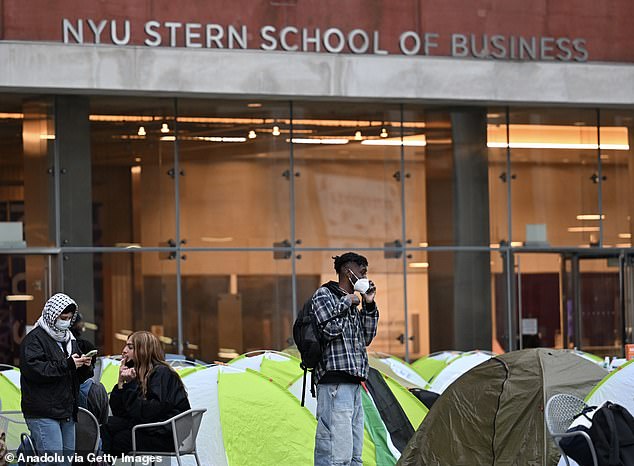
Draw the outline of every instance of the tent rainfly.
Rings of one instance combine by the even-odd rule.
[[[607,372],[594,363],[565,351],[539,348],[511,352],[493,357],[468,371],[450,385],[438,399],[406,448],[398,463],[399,466],[440,465],[555,465],[559,455],[555,446],[546,431],[543,409],[548,398],[557,393],[569,393],[583,398]]]

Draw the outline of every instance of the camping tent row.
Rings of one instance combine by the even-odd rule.
[[[208,408],[198,439],[200,449],[210,462],[205,464],[311,464],[316,425],[315,414],[316,402],[307,392],[305,409],[300,406],[303,376],[298,359],[287,354],[270,351],[259,351],[238,357],[225,366],[176,367],[186,386],[192,408]],[[404,387],[387,375],[373,369],[370,378],[364,385],[362,396],[365,419],[363,459],[365,464],[394,465],[412,435],[427,413],[428,409]],[[119,360],[104,358],[101,367],[101,380],[109,391],[115,385],[118,376]],[[233,428],[232,415],[242,418],[247,414],[252,417],[248,420],[249,427]],[[264,423],[257,420],[269,417],[273,410],[278,418],[276,423]],[[240,384],[249,384],[252,390],[246,396],[240,396]],[[281,456],[272,457],[267,461],[266,450],[277,450]],[[219,401],[227,398],[230,391],[234,398],[230,403],[232,412],[228,410],[229,403]],[[220,388],[234,379],[233,388],[225,392]],[[210,392],[209,386],[218,386],[217,392]],[[270,395],[276,393],[284,402]],[[219,462],[223,454],[227,457],[224,462]],[[265,383],[266,390],[257,387]],[[216,404],[209,400],[218,399]]]
[[[440,394],[464,373],[495,355],[496,354],[488,351],[475,350],[470,352],[450,351],[445,351],[434,353],[419,359],[410,365],[426,382],[424,388],[429,391]],[[568,350],[573,354],[601,366],[603,365],[603,359],[595,355],[575,349],[576,350]]]

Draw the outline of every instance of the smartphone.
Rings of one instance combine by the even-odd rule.
[[[98,354],[98,350],[96,349],[94,349],[88,352],[83,355],[85,357],[93,357],[97,355]]]

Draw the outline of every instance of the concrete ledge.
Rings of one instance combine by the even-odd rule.
[[[420,57],[361,55],[336,55],[317,53],[171,48],[155,48],[135,46],[118,47],[110,45],[69,45],[58,43],[0,41],[0,91],[138,95],[193,96],[224,96],[356,100],[376,100],[457,103],[514,104],[522,103],[575,105],[630,106],[634,104],[634,65],[603,63],[515,62],[437,57]]]

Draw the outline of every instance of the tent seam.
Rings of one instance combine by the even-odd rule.
[[[506,374],[503,382],[502,387],[498,396],[497,405],[495,412],[495,415],[493,419],[493,431],[491,447],[492,455],[492,465],[495,465],[495,447],[497,416],[500,408],[501,402],[501,398],[505,388],[505,386],[509,378],[509,369],[506,363],[496,357],[490,359],[492,359],[500,363],[504,367]]]

